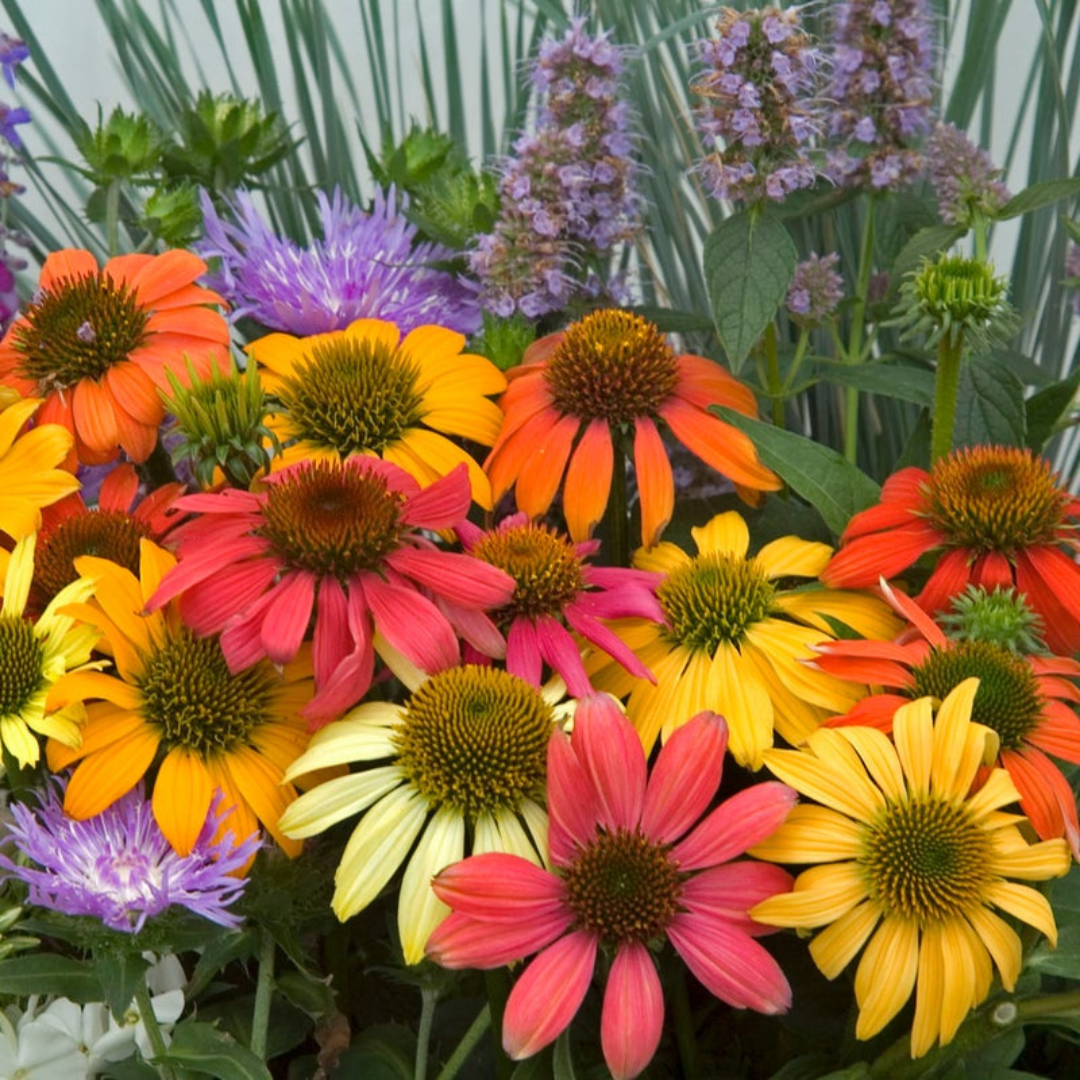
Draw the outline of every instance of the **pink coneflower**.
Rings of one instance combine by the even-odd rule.
[[[358,702],[372,683],[376,634],[428,674],[456,664],[460,656],[456,628],[424,591],[467,611],[505,604],[513,593],[514,583],[505,573],[468,556],[439,550],[420,530],[450,530],[464,518],[472,499],[465,465],[423,489],[403,469],[377,458],[358,456],[342,461],[301,461],[266,478],[261,492],[232,490],[184,497],[176,507],[202,514],[179,529],[179,563],[164,579],[147,607],[153,611],[180,593],[185,622],[200,636],[221,631],[221,646],[231,670],[240,671],[264,656],[282,664],[295,657],[314,617],[313,659],[317,693],[303,713],[316,726]]]
[[[634,569],[595,567],[586,562],[601,546],[597,539],[575,544],[569,537],[519,513],[504,519],[497,528],[486,531],[467,521],[458,526],[457,533],[467,551],[476,558],[504,570],[516,581],[511,601],[491,613],[491,619],[471,633],[472,645],[482,657],[505,658],[507,670],[539,687],[545,663],[564,680],[571,697],[581,698],[593,691],[572,631],[635,675],[653,681],[651,673],[620,638],[598,620],[635,617],[661,622],[665,619],[654,591],[662,575]],[[454,620],[464,626],[464,618]]]
[[[752,938],[766,931],[745,913],[760,900],[791,888],[788,874],[757,862],[729,862],[778,828],[795,802],[793,789],[775,782],[756,784],[725,801],[688,832],[710,804],[719,786],[727,738],[726,723],[713,713],[702,713],[677,730],[663,747],[650,778],[640,740],[611,698],[595,695],[583,700],[576,713],[572,740],[556,730],[548,746],[549,843],[553,873],[513,855],[490,853],[470,857],[446,869],[433,880],[434,892],[454,910],[429,939],[428,956],[447,967],[497,968],[539,951],[512,989],[504,1014],[503,1046],[513,1059],[529,1058],[555,1039],[569,1024],[586,996],[601,949],[613,954],[603,1002],[600,1039],[607,1065],[617,1080],[638,1076],[655,1054],[663,1025],[663,994],[649,944],[667,938],[697,978],[713,993],[732,1006],[773,1014],[789,1008],[790,988],[776,961]]]

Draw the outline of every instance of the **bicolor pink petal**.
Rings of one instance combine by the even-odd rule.
[[[580,700],[574,717],[573,744],[578,758],[596,793],[595,821],[608,829],[633,829],[638,825],[644,804],[647,769],[643,748],[635,729],[612,698],[605,694],[590,694]]]
[[[728,737],[728,728],[724,719],[715,713],[703,712],[675,730],[663,746],[649,778],[641,821],[642,832],[652,841],[672,844],[683,836],[706,810],[719,789]]]
[[[693,974],[712,994],[736,1008],[750,1008],[765,1014],[774,1014],[786,1011],[790,1007],[792,998],[790,985],[776,961],[758,942],[739,930],[716,921],[689,913],[677,913],[667,928],[668,938]]]
[[[497,567],[468,555],[432,549],[403,547],[388,555],[386,561],[393,569],[453,603],[470,608],[495,608],[507,604],[513,596],[515,585],[514,579]]]
[[[586,566],[583,571],[583,576],[588,584],[603,588],[604,592],[588,592],[580,594],[575,600],[580,609],[597,618],[624,618],[631,617],[642,618],[660,624],[665,621],[664,613],[652,588],[646,588],[635,582],[615,581],[610,584],[601,585],[593,579],[598,568]]]
[[[641,943],[633,942],[619,947],[609,974],[603,1001],[601,1024],[601,1043],[605,1060],[615,1080],[632,1080],[645,1069],[654,1056],[659,1045],[663,1027],[664,1009],[663,993],[655,964],[647,949]]]
[[[557,728],[548,742],[547,764],[549,830],[548,835],[549,851],[555,865],[566,865],[578,850],[595,839],[597,832],[595,813],[596,794],[592,784],[580,762],[568,736]]]
[[[205,514],[227,514],[231,515],[248,514],[258,514],[265,499],[264,495],[249,492],[234,488],[229,488],[219,493],[197,493],[185,496],[177,500],[176,507],[187,512]]]
[[[205,636],[219,631],[239,612],[243,612],[267,592],[278,577],[280,566],[276,560],[268,558],[256,558],[236,563],[196,584],[180,594],[179,607],[184,621],[196,635]],[[184,566],[182,561],[177,568]]]
[[[533,619],[522,615],[514,619],[507,634],[506,659],[506,670],[536,687],[541,686],[543,661]]]
[[[479,609],[463,607],[450,602],[440,597],[436,597],[436,604],[447,618],[457,634],[481,655],[491,659],[505,659],[507,645],[506,640],[489,615]]]
[[[673,848],[672,857],[684,872],[717,865],[744,853],[748,848],[765,839],[782,824],[797,801],[797,793],[787,785],[774,781],[766,781],[752,786],[730,797],[705,818],[688,836]]]
[[[347,629],[341,633],[346,646],[350,641],[352,650],[340,659],[335,668],[321,680],[316,670],[316,693],[301,711],[311,731],[316,730],[337,717],[361,699],[370,687],[374,672],[374,654],[370,621],[365,609],[358,617],[352,610],[345,596]]]
[[[584,931],[577,931],[557,940],[538,955],[525,970],[514,986],[508,998],[503,1021],[503,1048],[512,1059],[519,1060],[532,1056],[556,1039],[569,1024],[580,1006],[589,987],[596,961],[597,943],[595,936]]]
[[[232,537],[213,535],[198,551],[191,553],[190,545],[183,545],[181,559],[165,576],[146,604],[147,612],[158,610],[176,596],[212,577],[216,579],[214,588],[217,593],[224,592],[231,597],[235,590],[230,577],[237,563],[268,553],[268,542],[262,537],[249,535],[246,529],[242,534]],[[221,573],[226,567],[229,573]]]
[[[272,599],[272,593],[266,593],[243,613],[229,622],[220,634],[219,643],[226,661],[233,674],[242,671],[267,655],[262,640],[261,627],[265,611]]]
[[[716,866],[689,877],[684,883],[680,904],[687,912],[701,917],[728,922],[754,937],[774,932],[774,928],[751,919],[747,913],[756,904],[770,897],[791,891],[793,879],[789,873],[777,865],[746,860]]]
[[[455,912],[448,916],[431,934],[426,945],[427,957],[444,967],[454,969],[470,968],[481,970],[495,969],[523,959],[547,947],[563,935],[569,927],[571,919],[564,913],[552,912],[529,921],[494,923]]]
[[[404,524],[432,530],[452,529],[466,517],[472,501],[471,485],[466,465],[460,462],[450,473],[414,494],[406,502],[400,519]]]
[[[384,580],[373,574],[364,574],[362,587],[376,627],[393,647],[422,670],[433,673],[455,665],[460,658],[457,639],[445,617],[432,602],[413,589]],[[360,583],[359,578],[351,583],[351,592],[357,591]]]
[[[324,685],[350,651],[350,636],[348,632],[348,609],[346,593],[335,576],[326,576],[320,580],[318,591],[312,653],[314,677],[318,686]]]
[[[314,605],[315,595],[315,577],[310,571],[293,571],[283,576],[280,581],[269,594],[270,599],[261,625],[261,639],[267,655],[275,664],[284,664],[295,657],[306,634]]]
[[[564,607],[564,615],[570,627],[582,637],[617,661],[633,675],[655,683],[655,678],[651,672],[617,634],[585,612],[579,598]],[[567,684],[572,696],[583,696],[571,687]]]
[[[563,884],[557,876],[519,856],[501,852],[489,852],[471,856],[444,869],[432,881],[432,888],[436,895],[457,912],[476,918],[500,922],[523,922],[538,916],[563,911],[566,915],[568,929],[572,916],[566,906]]]
[[[572,698],[581,698],[591,693],[593,689],[586,673],[579,648],[569,632],[551,616],[541,615],[536,619],[535,629],[541,656],[551,669],[562,677]]]

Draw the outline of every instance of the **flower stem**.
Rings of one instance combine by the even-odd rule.
[[[495,1064],[495,1073],[497,1080],[508,1080],[516,1067],[504,1051],[501,1042],[501,1035],[503,1023],[503,1016],[509,994],[509,972],[504,968],[485,971],[485,982],[488,996],[490,1020],[493,1036],[492,1040]]]
[[[414,1070],[414,1080],[426,1080],[431,1033],[436,1005],[438,1000],[438,991],[432,985],[426,985],[421,988],[422,1007],[418,1030]]]
[[[250,1048],[253,1053],[262,1060],[266,1061],[270,1015],[274,984],[275,943],[271,933],[264,928],[260,932],[258,971],[252,1021]]]
[[[782,429],[785,425],[784,421],[785,407],[784,387],[780,376],[775,323],[770,323],[766,328],[763,337],[763,346],[765,355],[767,386],[771,401],[772,419],[775,426]]]
[[[145,1028],[155,1059],[164,1059],[168,1052],[162,1031],[158,1023],[145,979],[141,979],[135,990],[135,999],[139,1014]],[[161,1080],[175,1080],[175,1075],[170,1065],[163,1061],[155,1066]]]
[[[489,1004],[485,1004],[437,1076],[435,1080],[452,1080],[457,1074],[468,1059],[483,1035],[491,1025],[491,1009]]]
[[[793,359],[782,387],[782,392],[785,396],[789,396],[794,385],[797,374],[807,353],[810,339],[809,330],[802,328]]]
[[[853,365],[861,364],[867,304],[873,259],[874,215],[875,201],[872,196],[868,202],[860,250],[859,270],[852,314],[851,333],[845,358],[846,363]],[[859,390],[854,386],[845,388],[844,423],[844,456],[851,464],[856,462],[858,436]]]
[[[1062,1014],[1080,1012],[1080,991],[1072,991],[1064,993],[1044,996],[1015,1002],[1017,1020],[1029,1021]]]
[[[955,419],[963,343],[962,333],[946,333],[939,342],[931,436],[931,447],[930,462],[931,466],[951,451]]]
[[[687,984],[687,973],[683,970],[674,970],[670,981],[672,1008],[677,1043],[683,1076],[687,1080],[701,1080],[702,1076],[695,1031],[690,1005]]]
[[[613,435],[613,460],[611,489],[608,510],[610,541],[610,564],[615,567],[629,567],[630,561],[629,525],[626,469],[626,458],[621,433],[616,431]]]
[[[121,182],[117,179],[112,179],[106,189],[105,223],[106,227],[106,237],[109,257],[115,256],[118,252],[119,246],[119,213],[121,193]]]

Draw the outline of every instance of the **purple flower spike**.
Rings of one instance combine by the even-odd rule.
[[[175,904],[228,928],[238,928],[242,919],[226,910],[242,894],[247,878],[235,876],[255,854],[260,842],[252,836],[237,846],[230,832],[217,844],[210,842],[224,816],[218,813],[221,797],[218,793],[191,853],[183,857],[173,850],[157,824],[141,784],[97,816],[80,822],[65,815],[62,804],[63,785],[56,781],[42,795],[38,809],[17,803],[10,807],[14,820],[8,830],[18,850],[36,866],[22,866],[0,854],[0,871],[29,885],[29,903],[66,914],[94,916],[114,930],[137,933],[147,920]]]
[[[992,218],[1010,198],[1010,193],[1000,178],[1003,170],[995,166],[990,156],[953,125],[938,122],[927,144],[927,157],[930,176],[935,188],[942,220],[950,224],[970,225],[976,214]]]
[[[788,312],[795,322],[808,327],[817,326],[834,313],[843,296],[843,279],[836,269],[839,257],[835,252],[824,256],[812,255],[796,267],[787,297]]]
[[[4,32],[0,32],[0,71],[2,71],[3,77],[11,88],[15,88],[15,68],[27,59],[31,52],[25,41],[14,37]]]
[[[201,193],[205,235],[194,247],[203,258],[220,261],[205,281],[233,305],[233,317],[249,316],[271,329],[303,336],[343,329],[358,318],[377,318],[397,323],[403,335],[421,325],[437,324],[468,335],[479,329],[481,316],[474,292],[450,273],[434,269],[432,264],[450,257],[451,251],[433,243],[416,244],[417,228],[404,217],[406,199],[397,200],[393,188],[385,196],[377,191],[370,214],[350,204],[337,189],[330,200],[323,192],[317,192],[323,235],[305,247],[274,234],[247,193],[238,193],[231,208],[236,223],[219,216],[206,192]]]

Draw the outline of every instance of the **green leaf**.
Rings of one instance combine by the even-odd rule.
[[[30,955],[0,961],[0,994],[21,997],[37,994],[52,994],[66,997],[80,1004],[102,1000],[102,985],[90,964],[57,955]]]
[[[1029,953],[1026,959],[1026,967],[1044,974],[1053,975],[1071,979],[1080,979],[1080,923],[1073,922],[1059,927],[1057,947],[1053,949],[1046,941],[1040,941]]]
[[[336,1010],[336,997],[328,982],[311,976],[299,970],[285,971],[275,979],[278,989],[292,1005],[314,1018],[332,1015]]]
[[[1023,397],[1023,384],[1010,368],[989,357],[982,357],[965,363],[961,369],[953,442],[953,446],[972,446],[987,443],[1021,446],[1026,445],[1025,430],[1025,405]]]
[[[777,218],[767,213],[740,212],[722,221],[706,240],[704,250],[704,270],[715,324],[732,370],[737,373],[751,349],[772,320],[785,297],[797,262],[797,250],[786,228]]]
[[[565,1029],[556,1041],[553,1056],[553,1074],[554,1080],[576,1080],[576,1075],[573,1064],[569,1038],[569,1030]]]
[[[1056,382],[1032,395],[1025,403],[1026,425],[1026,445],[1038,453],[1055,432],[1057,425],[1069,411],[1080,385],[1080,368],[1076,368],[1066,379]]]
[[[776,472],[799,495],[817,509],[828,526],[838,536],[853,515],[878,501],[881,489],[873,480],[835,451],[802,436],[747,417],[728,408],[714,407],[713,411],[751,438],[762,461]]]
[[[105,1001],[114,1017],[120,1019],[131,1004],[149,966],[148,961],[138,952],[101,951],[94,954],[94,968],[104,991]]]
[[[374,1026],[361,1033],[341,1056],[335,1075],[346,1077],[361,1077],[365,1080],[414,1080],[415,1035],[406,1028],[388,1024]]]
[[[892,288],[897,289],[907,274],[918,269],[924,258],[928,258],[949,247],[964,235],[964,230],[956,226],[940,224],[921,229],[901,248],[890,270]]]
[[[154,1059],[158,1064],[165,1063],[212,1076],[217,1080],[272,1080],[271,1074],[265,1064],[250,1050],[210,1024],[194,1021],[186,1021],[174,1027],[168,1053],[161,1059]]]
[[[1032,184],[1011,198],[997,215],[998,220],[1008,220],[1052,204],[1062,199],[1074,196],[1080,193],[1080,177],[1046,181]]]
[[[856,365],[845,365],[837,363],[818,364],[816,372],[823,381],[842,386],[852,386],[861,391],[906,401],[925,407],[932,406],[934,394],[934,373],[925,368],[881,362]]]

